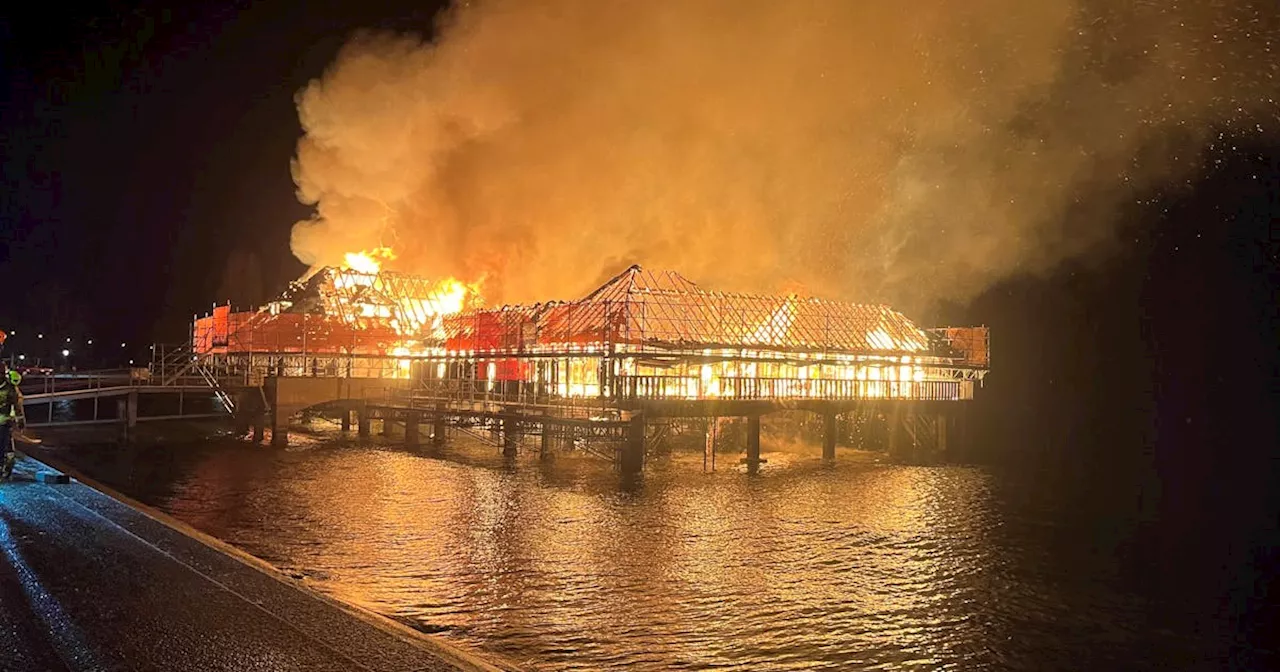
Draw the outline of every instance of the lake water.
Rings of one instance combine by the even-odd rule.
[[[1141,521],[1107,512],[1111,505],[1086,482],[1028,468],[1002,471],[960,466],[916,467],[885,464],[874,454],[842,450],[835,466],[821,464],[819,447],[764,454],[769,462],[760,477],[747,477],[723,454],[720,472],[703,474],[700,454],[651,462],[642,480],[625,484],[609,464],[594,457],[563,456],[548,465],[531,456],[507,462],[485,444],[454,443],[440,455],[345,437],[332,428],[292,434],[290,448],[256,447],[224,434],[203,438],[163,437],[129,449],[107,444],[50,450],[88,474],[270,562],[317,589],[462,644],[545,670],[648,669],[854,670],[885,669],[1220,669],[1228,657],[1248,663],[1233,646],[1227,617],[1213,612],[1216,587],[1197,584],[1191,569],[1143,569]]]

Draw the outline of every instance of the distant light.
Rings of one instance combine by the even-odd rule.
[[[125,348],[126,347],[126,343],[125,342],[121,342],[120,346],[121,348]]]
[[[20,354],[18,357],[19,360],[25,360],[25,354]]]
[[[70,343],[72,339],[69,337],[67,337],[66,340],[67,343]]]
[[[135,360],[131,359],[127,362],[131,365],[133,365]]]
[[[65,357],[66,357],[70,355],[70,351],[67,349],[62,349],[61,354]]]
[[[92,345],[94,340],[90,339],[86,341],[88,345]]]
[[[37,335],[39,339],[43,339],[43,334],[41,333]]]

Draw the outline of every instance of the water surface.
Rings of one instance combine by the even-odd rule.
[[[1136,582],[1119,559],[1132,528],[1081,512],[1078,494],[1044,474],[1003,474],[971,466],[913,467],[885,464],[868,453],[842,452],[836,466],[822,465],[817,450],[768,454],[765,473],[752,479],[734,468],[703,474],[700,455],[656,461],[640,482],[627,483],[597,458],[563,457],[548,465],[524,456],[511,464],[483,444],[453,446],[442,456],[347,438],[323,429],[313,435],[293,434],[289,449],[252,446],[230,437],[164,440],[132,448],[105,445],[53,450],[89,474],[255,555],[323,591],[460,643],[547,670],[646,669],[858,670],[863,669],[1216,669],[1224,662],[1221,638],[1199,607]]]

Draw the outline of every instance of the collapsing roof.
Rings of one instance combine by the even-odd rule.
[[[789,296],[770,296],[708,291],[673,271],[649,271],[633,265],[581,299],[479,310],[475,291],[455,281],[436,282],[395,272],[368,273],[346,268],[327,268],[302,281],[295,282],[276,300],[254,313],[231,313],[227,305],[193,323],[193,342],[199,352],[334,352],[400,356],[446,352],[534,353],[542,355],[584,350],[683,354],[705,350],[886,356],[927,355],[985,369],[988,361],[987,331],[984,327],[931,330],[926,333],[900,313],[885,306]]]
[[[707,291],[672,270],[655,272],[632,266],[582,299],[457,314],[444,317],[443,328],[450,349],[501,349],[562,344],[591,345],[622,344],[658,349],[696,349],[719,348],[889,354],[916,354],[930,349],[928,335],[900,313],[882,305],[870,305],[792,296],[767,296]]]

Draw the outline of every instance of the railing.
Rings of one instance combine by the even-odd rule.
[[[217,378],[238,378],[251,385],[259,384],[263,378],[272,376],[291,377],[391,378],[409,378],[412,359],[385,356],[330,354],[274,353],[237,353],[233,354],[211,354],[202,356],[201,361]]]
[[[876,400],[881,399],[947,401],[973,399],[973,381],[888,381],[770,378],[725,378],[706,380],[699,377],[667,376],[621,376],[616,381],[616,396],[629,400],[694,400],[717,399],[754,400],[790,399],[841,400]]]
[[[523,407],[530,411],[545,413],[564,418],[597,419],[604,417],[613,419],[617,408],[609,408],[608,400],[597,397],[581,398],[567,398],[549,393],[549,386],[525,381],[504,381],[491,384],[483,380],[466,379],[442,380],[424,380],[415,388],[393,391],[389,402],[427,408],[441,404],[456,408],[458,404],[495,410]]]
[[[204,366],[201,362],[197,361],[193,368],[200,376],[204,383],[210,387],[219,403],[229,413],[234,413],[235,409],[234,401],[226,391],[224,390],[220,381],[208,367]]]

